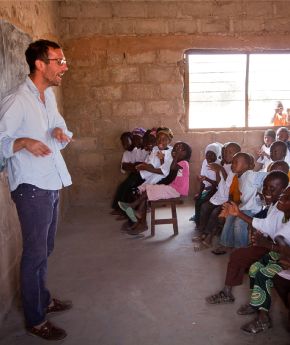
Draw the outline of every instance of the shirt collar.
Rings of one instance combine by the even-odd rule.
[[[39,90],[38,89],[34,83],[28,75],[26,78],[26,83],[28,87],[35,95],[39,96],[40,94]],[[48,89],[50,88],[47,88],[44,92],[44,94],[46,94]]]

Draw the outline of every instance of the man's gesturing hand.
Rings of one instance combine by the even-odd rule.
[[[14,141],[13,152],[17,152],[23,149],[25,149],[31,153],[35,156],[41,156],[43,157],[50,154],[51,152],[50,148],[43,143],[41,141],[30,138],[19,138]]]
[[[51,134],[53,138],[54,138],[60,142],[70,142],[71,140],[71,138],[64,133],[63,129],[62,129],[58,127],[57,127],[55,128],[54,128]]]
[[[33,139],[29,138],[25,138],[25,144],[24,148],[36,156],[42,156],[42,157],[50,154],[51,152],[50,148],[43,143],[43,142]]]

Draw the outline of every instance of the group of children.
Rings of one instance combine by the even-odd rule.
[[[193,239],[195,252],[212,247],[214,237],[219,236],[219,246],[212,251],[217,256],[231,251],[224,288],[217,293],[206,298],[208,304],[234,303],[235,299],[232,293],[232,287],[242,284],[244,273],[249,270],[250,284],[250,302],[238,308],[238,314],[244,315],[256,313],[256,317],[241,328],[246,332],[253,334],[265,331],[272,326],[269,311],[271,303],[271,286],[275,285],[286,306],[290,309],[290,271],[284,269],[290,267],[290,231],[289,174],[290,152],[289,133],[287,127],[281,127],[277,131],[267,130],[264,136],[264,143],[258,153],[257,163],[254,156],[243,151],[237,142],[213,143],[206,147],[199,180],[199,190],[195,197],[195,215],[191,218],[196,224],[195,235]],[[112,214],[126,220],[120,228],[133,236],[147,230],[146,213],[149,206],[148,201],[189,195],[189,162],[191,155],[191,147],[183,142],[178,142],[172,147],[173,132],[168,128],[162,127],[146,131],[140,128],[122,134],[121,141],[125,150],[122,158],[121,171],[127,173],[127,178],[118,186],[112,206]],[[289,331],[290,329],[290,311],[289,313]]]
[[[118,187],[112,205],[113,210],[111,213],[118,216],[117,219],[124,219],[126,220],[121,229],[131,235],[138,235],[147,229],[146,214],[148,206],[148,201],[163,199],[176,198],[182,195],[187,197],[189,189],[189,162],[191,155],[191,149],[189,145],[183,142],[177,142],[173,147],[170,144],[173,138],[173,133],[168,127],[160,127],[145,131],[143,128],[137,128],[130,132],[123,133],[120,138],[125,151],[122,158],[121,167],[121,171],[129,172],[126,178]]]
[[[272,130],[266,130],[264,137],[264,144],[258,154],[258,165],[255,166],[255,158],[250,154],[241,151],[239,144],[233,142],[227,143],[221,149],[221,162],[209,159],[208,146],[206,150],[206,159],[208,171],[212,174],[199,176],[202,185],[196,198],[198,206],[193,219],[196,223],[197,235],[193,238],[195,251],[199,251],[212,247],[213,236],[219,236],[219,246],[211,252],[218,255],[231,251],[230,259],[228,263],[224,288],[218,292],[206,298],[207,303],[214,304],[233,303],[235,299],[232,293],[232,287],[242,284],[244,273],[249,271],[250,289],[250,295],[249,302],[241,306],[236,312],[241,315],[255,314],[255,318],[241,327],[244,332],[254,334],[262,332],[272,327],[272,323],[269,313],[271,302],[271,288],[275,285],[286,306],[290,310],[290,246],[290,205],[289,198],[290,194],[289,179],[289,133],[287,127],[280,127],[276,133]],[[206,186],[203,181],[215,180],[210,187]],[[210,189],[212,197],[207,198]],[[290,331],[290,311],[288,325]],[[215,179],[211,176],[215,171]]]

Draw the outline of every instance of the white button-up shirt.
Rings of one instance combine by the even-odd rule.
[[[71,137],[72,133],[68,131],[64,120],[58,111],[55,97],[52,88],[47,88],[44,93],[45,97],[45,104],[41,101],[39,92],[35,85],[28,76],[25,81],[14,91],[4,98],[0,104],[0,152],[7,160],[7,166],[9,183],[11,191],[15,190],[19,184],[26,183],[34,185],[42,189],[53,190],[57,190],[72,183],[70,175],[60,151],[67,143],[61,143],[51,136],[52,130],[56,127],[62,128],[67,136]],[[35,156],[27,150],[23,149],[14,153],[13,146],[16,139],[25,137],[41,141],[50,148],[51,153],[45,157]]]

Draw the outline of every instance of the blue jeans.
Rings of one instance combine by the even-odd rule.
[[[220,244],[227,247],[231,247],[238,248],[247,247],[249,243],[248,228],[248,224],[241,219],[237,217],[233,216],[228,216],[225,223],[222,231],[220,240]],[[242,212],[249,216],[253,216],[255,214],[251,211],[247,210],[243,210]]]
[[[44,190],[29,184],[20,184],[16,190],[11,193],[11,197],[16,205],[22,233],[23,247],[20,270],[20,278],[22,302],[27,327],[31,327],[42,323],[46,318],[46,310],[51,301],[51,296],[46,286],[47,260],[54,247],[54,242],[57,226],[58,209],[59,199],[59,191]]]

